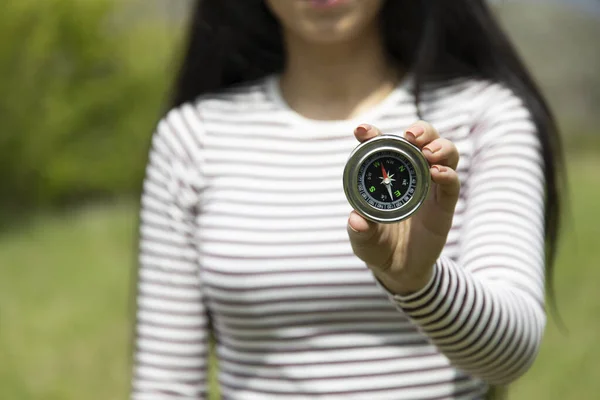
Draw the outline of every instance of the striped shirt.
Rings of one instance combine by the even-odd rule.
[[[399,133],[418,118],[410,78],[401,83],[384,101],[356,119],[339,121],[310,121],[291,110],[282,99],[276,76],[206,96],[173,110],[161,120],[153,137],[142,199],[135,359],[132,399],[206,399],[209,339],[215,335],[221,393],[224,399],[420,399],[481,398],[491,385],[506,385],[522,375],[535,359],[545,325],[544,298],[544,179],[540,145],[532,118],[520,99],[502,85],[466,78],[427,88],[420,107],[426,119],[459,148],[461,192],[448,242],[436,263],[432,280],[421,292],[408,296],[395,296],[379,286],[370,270],[352,252],[346,230],[350,208],[342,189],[342,173],[348,155],[357,144],[352,132],[359,123],[370,123],[386,133]]]

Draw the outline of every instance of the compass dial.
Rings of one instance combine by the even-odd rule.
[[[359,192],[362,198],[370,205],[375,208],[383,210],[392,210],[400,207],[407,203],[414,193],[417,182],[414,167],[405,157],[398,153],[389,150],[375,153],[366,159],[362,164],[359,170],[357,183]]]
[[[418,148],[400,136],[390,135],[384,135],[369,140],[359,145],[351,154],[344,170],[344,191],[349,202],[356,211],[371,221],[382,223],[398,222],[411,216],[422,204],[428,193],[430,182],[429,164]]]

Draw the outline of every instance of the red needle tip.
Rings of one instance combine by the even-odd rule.
[[[388,176],[386,171],[382,163],[381,167],[383,175],[384,180],[385,179],[388,179]]]

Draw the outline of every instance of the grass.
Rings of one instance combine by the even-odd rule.
[[[135,259],[136,209],[129,204],[80,209],[69,214],[35,217],[31,223],[0,234],[0,399],[91,400],[126,398],[129,378],[130,296],[132,269]],[[598,246],[600,211],[596,207],[600,194],[600,160],[590,155],[571,160],[571,218],[565,227],[565,233],[556,273],[556,284],[560,310],[568,329],[568,334],[561,334],[551,319],[540,356],[531,371],[512,388],[511,399],[590,399],[600,391],[600,344],[597,339],[600,328],[600,292],[596,286],[600,279],[600,252]]]
[[[135,227],[135,219],[131,207],[112,207],[81,210],[70,215],[41,217],[32,224],[3,235],[0,240],[0,348],[4,353],[0,357],[0,399],[43,399],[47,400],[86,399],[116,399],[124,397],[128,379],[126,361],[129,331],[128,302],[131,267],[133,263],[133,246]]]

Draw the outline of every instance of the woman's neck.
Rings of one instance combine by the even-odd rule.
[[[298,113],[308,118],[320,120],[339,120],[348,119],[360,114],[383,100],[396,87],[401,72],[391,64],[387,56],[377,27],[374,27],[359,37],[343,43],[328,44],[308,43],[291,34],[286,34],[287,64],[281,78],[281,90],[286,102]]]

